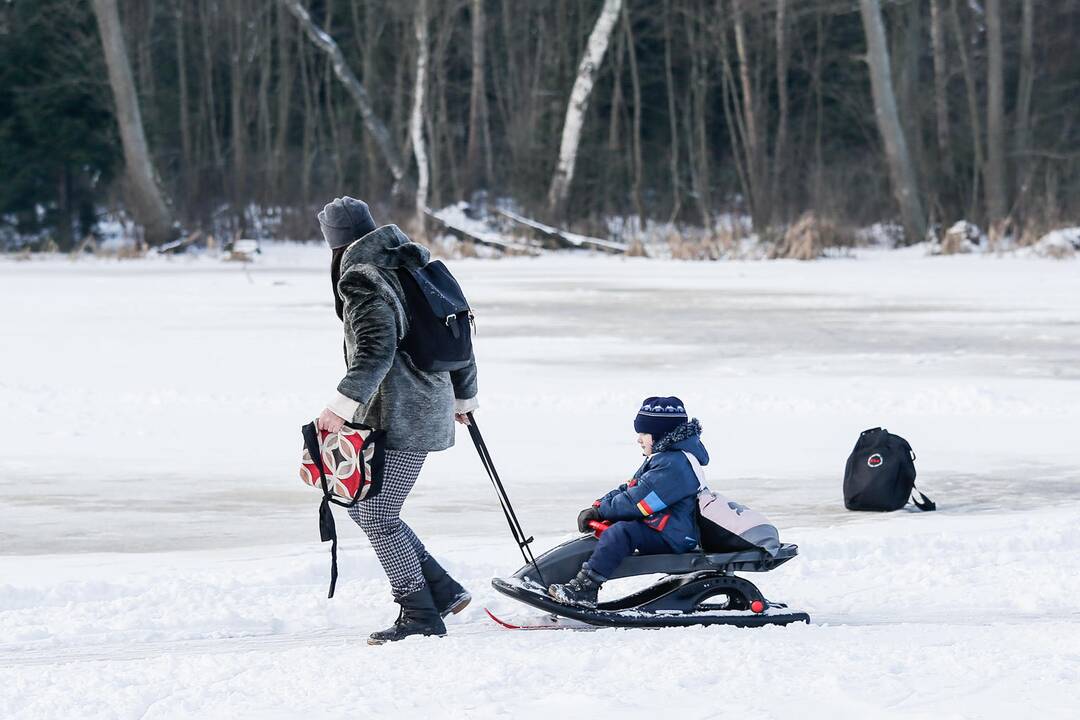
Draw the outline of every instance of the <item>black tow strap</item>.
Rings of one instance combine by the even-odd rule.
[[[333,598],[338,577],[337,552],[338,540],[335,521],[330,504],[330,495],[323,465],[316,427],[314,421],[301,427],[306,449],[319,471],[323,495],[319,510],[319,525],[321,542],[331,542],[331,577],[328,594],[328,598]]]
[[[539,580],[542,585],[546,585],[529,545],[534,541],[533,537],[526,537],[495,467],[489,451],[478,427],[473,412],[468,412],[467,416],[469,421],[468,429],[482,463],[494,487],[502,509],[513,537],[527,565],[531,564],[536,571]]]

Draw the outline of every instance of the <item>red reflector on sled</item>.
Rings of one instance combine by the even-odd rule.
[[[750,609],[755,613],[763,613],[765,609],[765,603],[759,600],[753,600],[750,605]]]

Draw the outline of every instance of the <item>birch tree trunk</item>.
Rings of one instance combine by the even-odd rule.
[[[898,114],[892,80],[891,66],[881,14],[879,0],[859,0],[863,24],[867,42],[867,62],[870,70],[871,86],[877,122],[884,146],[894,193],[899,206],[908,244],[921,241],[926,236],[926,218],[918,191],[914,169]]]
[[[335,41],[315,25],[310,15],[299,0],[281,0],[284,5],[297,19],[312,42],[327,54],[331,59],[335,73],[352,97],[358,108],[366,128],[374,140],[397,185],[405,178],[405,167],[385,125],[375,114],[367,92],[348,65],[343,54]]]
[[[784,209],[780,198],[781,188],[780,179],[786,168],[787,151],[786,147],[787,139],[789,111],[787,73],[788,54],[786,32],[787,28],[786,11],[786,0],[777,0],[776,33],[777,63],[776,77],[779,108],[779,117],[774,152],[770,206],[773,218],[779,220]]]
[[[820,9],[816,16],[815,29],[815,58],[813,76],[813,80],[815,103],[815,121],[813,189],[811,195],[814,207],[821,207],[824,194],[824,120],[823,59],[825,44],[825,27],[822,13]]]
[[[377,37],[385,31],[385,19],[375,11],[374,0],[364,0],[363,24],[354,22],[354,32],[366,31]],[[365,161],[361,178],[369,186],[374,187],[375,175],[370,170],[379,166],[378,148],[371,134],[365,130],[363,134]],[[370,42],[363,45],[361,57],[361,70],[364,81],[369,83],[376,75],[375,66],[375,53],[376,43]]]
[[[923,113],[919,110],[923,105],[924,90],[920,81],[920,67],[923,54],[923,36],[925,32],[923,27],[922,6],[920,2],[910,2],[901,11],[903,17],[902,32],[897,33],[894,51],[890,55],[892,60],[899,62],[901,66],[894,81],[897,85],[897,98],[904,111],[900,116],[901,123],[912,160],[916,178],[928,178],[932,171],[927,169],[923,127]],[[927,196],[925,206],[928,218],[934,213]]]
[[[968,217],[977,218],[979,214],[980,180],[984,169],[982,132],[977,89],[972,64],[967,51],[967,43],[961,23],[956,0],[950,0],[950,16],[965,82],[969,117],[971,126],[972,150],[974,161],[972,175],[970,200],[967,210]]]
[[[316,141],[314,129],[315,123],[313,110],[315,103],[312,90],[312,76],[315,71],[312,67],[314,60],[309,58],[309,54],[313,51],[306,45],[297,47],[298,76],[303,103],[301,149],[299,158],[300,166],[300,187],[301,205],[307,208],[311,199],[311,179],[313,151]]]
[[[641,142],[642,127],[641,94],[641,86],[634,39],[630,23],[628,10],[624,7],[622,13],[622,22],[625,35],[630,67],[634,106],[632,125],[632,141],[633,173],[632,196],[639,219],[639,230],[643,235],[645,230],[646,217],[642,195],[643,173],[643,164]]]
[[[1016,144],[1019,155],[1024,153],[1028,150],[1029,141],[1031,101],[1034,81],[1034,61],[1033,56],[1034,34],[1034,15],[1033,0],[1023,0],[1022,7],[1020,69],[1018,81],[1017,94]]]
[[[123,150],[127,177],[127,188],[136,221],[143,226],[147,243],[151,245],[163,244],[176,236],[176,230],[171,212],[156,177],[146,140],[130,64],[124,42],[116,0],[93,0],[93,8],[103,46],[109,80],[112,91]]]
[[[951,156],[947,85],[947,76],[946,72],[947,62],[942,10],[940,6],[941,0],[930,0],[931,24],[931,40],[933,60],[934,86],[934,98],[936,121],[936,131],[938,150],[940,154],[938,166],[945,177],[950,177],[953,171]]]
[[[322,98],[324,108],[321,114],[326,122],[326,128],[329,135],[329,146],[334,149],[330,152],[334,168],[334,188],[343,188],[345,169],[344,165],[346,153],[342,144],[338,125],[333,92],[332,63],[327,63],[321,82],[323,89],[319,94]],[[335,5],[333,0],[326,0],[324,25],[326,34],[332,36],[334,25],[334,19]]]
[[[247,127],[243,105],[244,89],[243,34],[244,22],[241,9],[234,8],[227,19],[229,40],[228,47],[230,58],[230,106],[233,188],[233,209],[237,224],[236,230],[242,234],[246,229],[246,215],[245,211],[247,168]]]
[[[1023,0],[1022,7],[1020,69],[1018,81],[1017,96],[1016,144],[1018,153],[1022,155],[1028,150],[1029,141],[1031,101],[1034,81],[1034,61],[1033,56],[1034,34],[1034,15],[1033,0]]]
[[[668,222],[675,223],[681,209],[682,200],[679,179],[679,150],[674,78],[672,66],[672,51],[671,4],[670,0],[664,0],[664,45],[665,81],[667,92],[670,138],[670,170],[672,191],[672,207]]]
[[[260,14],[254,41],[258,48],[257,56],[259,61],[259,79],[257,97],[256,135],[258,140],[256,153],[258,170],[260,178],[254,185],[253,192],[258,192],[260,202],[267,205],[271,200],[267,192],[269,186],[261,179],[268,170],[272,151],[271,116],[269,94],[269,86],[273,67],[272,40],[272,14],[268,12]]]
[[[218,120],[219,116],[215,100],[214,65],[210,41],[212,26],[210,2],[202,3],[202,10],[199,23],[203,56],[203,99],[206,123],[209,132],[211,148],[213,155],[213,165],[215,173],[223,174],[224,168],[224,161]]]
[[[427,0],[419,0],[414,21],[415,38],[417,43],[417,60],[412,109],[410,120],[410,135],[418,172],[418,180],[415,200],[416,226],[422,230],[424,223],[429,183],[429,173],[427,152],[424,136],[424,99],[426,87],[426,74],[429,50],[428,45],[428,29]]]
[[[275,194],[281,196],[283,189],[285,172],[290,112],[293,100],[293,82],[296,59],[292,54],[293,39],[288,31],[292,29],[285,21],[285,7],[279,5],[277,15],[277,40],[279,73],[276,91],[277,99],[275,134],[273,144],[271,171],[271,186]],[[298,55],[302,48],[297,48]]]
[[[622,88],[623,58],[625,54],[625,34],[619,34],[616,38],[612,61],[614,64],[612,76],[612,96],[609,114],[610,118],[608,132],[607,149],[613,153],[618,153],[622,145],[620,137],[620,125],[622,114]]]
[[[746,150],[746,131],[742,113],[737,104],[738,100],[736,84],[730,62],[726,31],[720,34],[722,108],[729,131],[733,162],[742,192],[747,201],[753,196],[747,166],[749,156]],[[708,219],[706,215],[705,226],[708,227]]]
[[[1020,65],[1017,88],[1017,102],[1014,142],[1016,176],[1021,179],[1018,191],[1018,203],[1022,205],[1031,184],[1031,164],[1028,155],[1030,148],[1030,117],[1032,96],[1034,81],[1034,15],[1033,0],[1023,0],[1022,8]]]
[[[1000,0],[987,0],[985,10],[988,55],[987,60],[987,162],[985,182],[986,202],[992,241],[999,230],[999,225],[1007,216],[1005,153],[1004,88],[1003,56],[1001,26]]]
[[[687,90],[685,122],[691,186],[701,217],[702,228],[711,233],[713,227],[708,138],[706,127],[706,108],[708,104],[709,74],[707,50],[710,40],[709,28],[689,13],[684,13],[685,41],[691,64]]]
[[[737,57],[739,61],[739,78],[742,96],[741,104],[746,155],[746,171],[749,183],[749,194],[748,199],[753,225],[759,232],[766,227],[770,214],[766,197],[765,180],[767,169],[765,150],[764,128],[760,126],[759,97],[756,91],[757,85],[751,79],[751,67],[750,50],[746,32],[743,11],[743,3],[747,0],[733,0],[732,5]]]
[[[180,187],[181,194],[186,197],[189,186],[190,174],[193,163],[193,147],[190,124],[189,95],[187,72],[185,23],[182,0],[175,0],[175,35],[178,78],[178,110],[181,140]]]
[[[457,153],[459,146],[451,129],[451,119],[448,98],[448,87],[452,84],[447,74],[451,64],[448,60],[448,54],[454,34],[454,17],[458,10],[457,6],[445,5],[435,22],[438,30],[434,37],[434,51],[428,62],[432,72],[427,101],[431,104],[431,109],[426,115],[425,121],[428,128],[428,141],[431,146],[430,188],[437,207],[443,207],[439,192],[448,184],[450,196],[457,199],[462,197],[459,179],[461,168]],[[434,162],[438,158],[444,158],[443,170]]]
[[[472,0],[471,9],[472,70],[469,110],[469,126],[466,155],[467,175],[467,187],[470,192],[479,186],[486,187],[492,180],[492,164],[485,69],[486,69],[486,22],[484,10],[484,0]],[[483,153],[483,162],[480,161],[481,149]]]
[[[577,76],[567,106],[558,159],[548,194],[548,210],[554,217],[562,214],[574,174],[576,159],[587,108],[598,71],[608,46],[615,25],[621,12],[622,0],[606,0],[590,35],[577,72]]]

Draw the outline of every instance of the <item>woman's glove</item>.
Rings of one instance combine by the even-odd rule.
[[[600,515],[598,509],[595,507],[589,507],[579,513],[577,520],[577,526],[579,531],[584,533],[592,531],[587,522],[594,520],[600,520]]]

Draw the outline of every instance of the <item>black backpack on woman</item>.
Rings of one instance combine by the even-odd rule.
[[[933,511],[937,506],[914,487],[916,472],[914,464],[915,455],[909,443],[903,438],[879,427],[863,431],[847,461],[843,486],[845,507],[850,510],[867,511],[893,511],[904,507],[909,498],[921,511]]]
[[[404,293],[409,329],[400,346],[418,369],[429,372],[452,371],[467,367],[472,359],[473,313],[457,281],[441,261],[433,261],[418,269],[399,268],[397,274]]]

